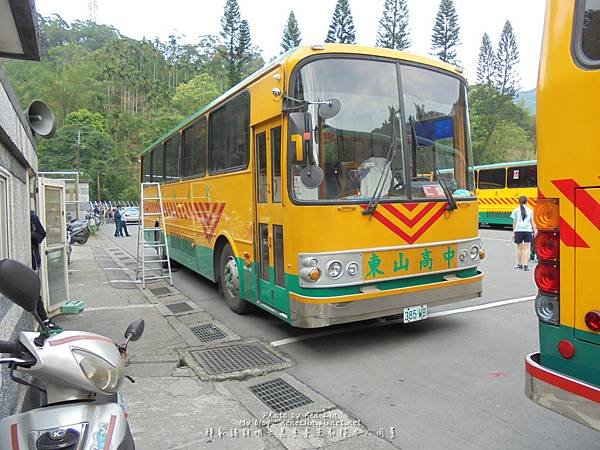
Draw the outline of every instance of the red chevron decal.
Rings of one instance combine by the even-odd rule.
[[[411,235],[404,231],[385,216],[376,210],[373,215],[377,220],[408,243],[412,244],[422,236],[431,226],[434,223],[443,215],[446,210],[447,204],[446,202],[442,203],[429,203],[424,210],[431,211],[436,205],[439,208],[428,220]],[[403,223],[407,224],[408,219],[406,217],[400,219],[400,212],[396,209],[390,210],[391,205],[383,205],[386,210],[392,213],[394,217],[399,218]],[[421,220],[426,214],[421,211],[419,214]],[[367,209],[368,205],[361,205],[363,209]],[[414,221],[415,226],[418,221]]]
[[[560,238],[564,245],[570,247],[589,248],[589,246],[582,237],[578,235],[576,231],[561,217],[559,222]],[[546,198],[542,192],[538,189],[538,199],[544,199]]]
[[[392,214],[406,225],[411,228],[415,226],[429,211],[435,207],[436,203],[428,203],[412,220],[402,214],[402,212],[390,204],[386,204],[380,205]]]
[[[573,179],[566,179],[564,180],[552,180],[552,182],[567,199],[593,224],[600,230],[600,204],[585,190]]]
[[[568,247],[589,248],[589,246],[561,216],[559,225],[561,241]]]
[[[202,226],[204,234],[210,244],[225,207],[225,203],[214,203],[202,202],[200,203],[194,203],[194,209],[196,210],[198,218]]]

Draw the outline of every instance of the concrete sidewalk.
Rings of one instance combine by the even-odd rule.
[[[135,378],[135,385],[125,380],[122,388],[137,449],[142,450],[217,448],[233,449],[374,448],[395,448],[390,443],[367,432],[359,420],[350,417],[329,401],[294,378],[287,369],[294,365],[291,359],[263,342],[238,336],[166,282],[155,283],[144,289],[134,282],[136,262],[103,233],[97,233],[86,245],[73,247],[69,284],[70,299],[83,301],[87,308],[80,314],[55,316],[54,321],[67,329],[75,329],[99,333],[119,343],[128,324],[135,319],[143,318],[146,325],[143,338],[129,345],[130,363],[126,372]]]

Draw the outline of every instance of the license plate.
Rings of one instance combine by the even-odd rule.
[[[427,317],[427,305],[421,305],[417,306],[404,308],[403,313],[403,322],[408,323],[426,319]]]

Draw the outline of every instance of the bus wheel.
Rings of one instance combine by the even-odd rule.
[[[240,279],[238,267],[230,245],[226,244],[223,249],[220,262],[219,283],[221,291],[230,308],[235,312],[239,314],[245,314],[251,310],[251,304],[240,298]]]

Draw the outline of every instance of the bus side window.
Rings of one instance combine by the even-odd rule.
[[[211,173],[236,170],[242,170],[247,167],[249,159],[249,94],[245,92],[228,102],[223,106],[211,114],[210,121],[209,166]]]
[[[165,142],[164,150],[165,154],[165,167],[164,169],[166,182],[179,180],[179,155],[181,135],[178,132],[177,134]]]
[[[537,187],[537,173],[536,166],[520,166],[518,167],[510,167],[508,171],[507,188],[520,188]]]
[[[205,172],[206,163],[207,119],[204,117],[183,131],[182,139],[181,174],[182,177],[198,176],[204,176]]]
[[[506,168],[498,168],[496,169],[479,169],[479,189],[500,189],[505,188],[506,176]]]
[[[580,4],[586,6],[577,11],[577,31],[574,35],[575,43],[574,48],[576,49],[575,53],[579,62],[586,66],[596,67],[600,67],[600,1],[596,0],[586,0]]]
[[[148,152],[143,156],[142,161],[143,178],[143,182],[151,182],[152,178],[152,152]]]
[[[152,182],[163,182],[164,176],[163,144],[160,144],[152,150]]]

